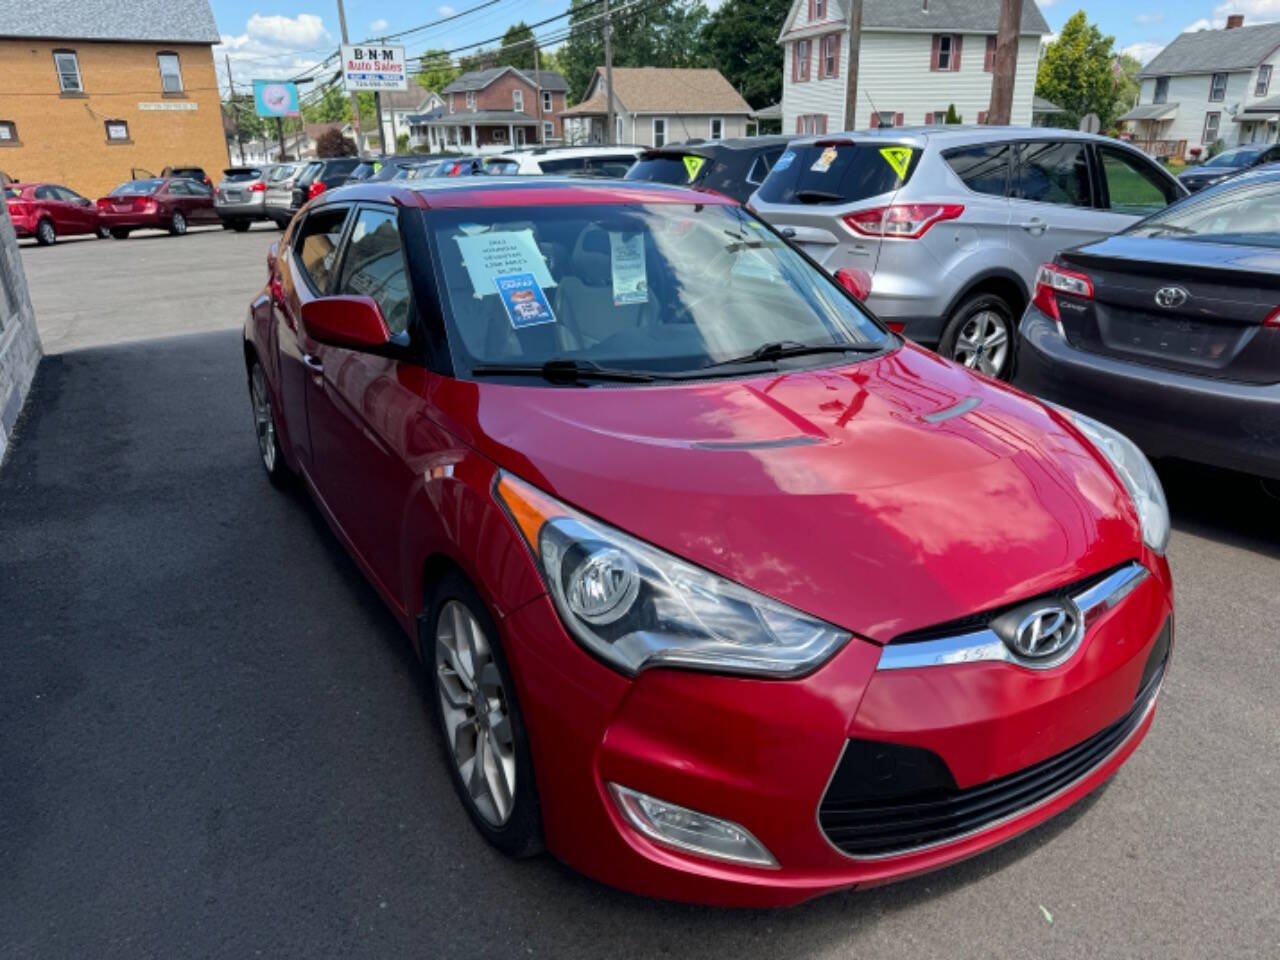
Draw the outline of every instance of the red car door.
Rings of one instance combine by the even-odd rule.
[[[190,194],[187,212],[189,222],[196,223],[209,223],[220,222],[214,207],[214,198],[212,188],[198,181],[188,180],[186,185]]]
[[[383,593],[400,612],[404,611],[404,569],[400,549],[407,505],[422,476],[410,467],[439,446],[439,430],[422,414],[425,371],[420,365],[395,357],[317,344],[311,346],[306,404],[312,451],[312,479],[324,502]],[[408,337],[410,306],[409,283],[394,209],[377,204],[359,207],[348,230],[334,294],[372,296],[378,303],[393,335]]]
[[[48,184],[44,184],[34,188],[33,197],[38,205],[38,211],[40,218],[47,218],[52,222],[58,235],[63,236],[76,233],[75,224],[60,196],[57,187]]]
[[[64,231],[59,227],[59,233],[76,234],[94,233],[97,226],[97,215],[95,206],[84,197],[63,186],[54,186],[59,198],[59,205],[62,209],[68,228]]]

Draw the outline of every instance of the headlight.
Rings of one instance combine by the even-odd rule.
[[[1159,479],[1148,459],[1135,444],[1119,431],[1075,411],[1062,407],[1057,407],[1093,444],[1111,464],[1127,489],[1139,515],[1144,542],[1156,553],[1164,554],[1170,535],[1170,519],[1165,495]]]
[[[827,660],[850,639],[851,634],[684,561],[575,510],[504,472],[496,483],[496,492],[529,546],[560,617],[571,635],[585,648],[628,676],[652,666],[678,666],[719,672],[784,678],[805,675]]]

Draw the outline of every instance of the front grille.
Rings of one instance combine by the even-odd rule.
[[[1156,642],[1143,673],[1143,684],[1130,710],[1112,725],[1064,752],[1018,772],[966,789],[958,788],[942,758],[924,749],[864,740],[850,740],[819,808],[819,823],[827,838],[840,850],[853,857],[875,858],[895,855],[952,841],[982,830],[1053,797],[1106,760],[1140,726],[1164,673],[1171,642],[1171,623],[1167,622]]]

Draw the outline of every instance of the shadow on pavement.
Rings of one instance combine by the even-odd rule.
[[[1274,558],[1280,558],[1280,481],[1264,481],[1255,476],[1185,462],[1165,461],[1157,465],[1169,503],[1174,529]]]

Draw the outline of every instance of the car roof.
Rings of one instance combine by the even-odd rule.
[[[773,147],[790,143],[796,137],[784,135],[760,135],[762,136],[723,139],[719,140],[702,140],[670,143],[661,147],[645,149],[645,154],[690,155],[710,155],[717,151],[745,151]]]
[[[458,179],[432,179],[409,181],[365,181],[340,187],[322,194],[322,204],[365,200],[391,202],[402,206],[426,209],[453,209],[470,207],[555,206],[570,204],[617,204],[656,203],[716,205],[737,205],[730,198],[677,186],[642,181],[596,180],[568,177],[483,176]]]
[[[487,158],[491,159],[514,160],[550,158],[565,158],[570,159],[620,153],[638,154],[645,148],[632,144],[617,144],[615,145],[598,145],[559,147],[538,147],[512,151]]]
[[[810,146],[821,143],[846,140],[866,142],[889,142],[909,144],[921,148],[931,143],[942,147],[994,142],[1033,139],[1076,140],[1115,143],[1124,143],[1113,138],[1068,129],[1025,126],[998,126],[961,124],[883,128],[837,132],[793,138],[792,144],[798,146]]]

